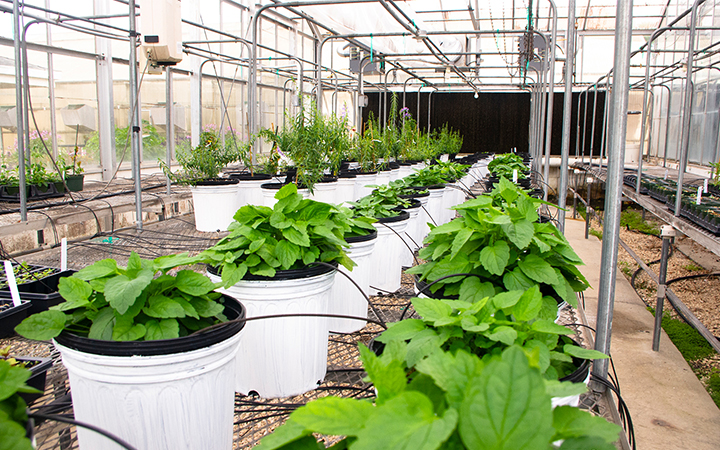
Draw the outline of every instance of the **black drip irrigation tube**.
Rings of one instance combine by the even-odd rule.
[[[28,412],[28,417],[32,419],[38,419],[55,421],[70,424],[91,430],[102,435],[128,450],[136,450],[136,448],[120,438],[109,432],[87,423],[78,421],[69,417],[62,415],[56,415]]]

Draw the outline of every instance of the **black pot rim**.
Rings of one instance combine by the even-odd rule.
[[[239,333],[245,327],[245,321],[241,322],[230,322],[199,334],[170,339],[149,341],[108,341],[88,338],[64,331],[55,338],[56,342],[64,346],[81,352],[106,356],[152,356],[182,353],[205,348],[225,340]],[[244,306],[232,297],[223,294],[225,307],[224,314],[231,320],[244,318],[246,313]]]
[[[409,162],[398,162],[398,165],[401,166],[410,166],[413,164]]]
[[[431,196],[429,192],[424,192],[426,193],[410,194],[404,194],[398,195],[399,198],[410,199],[422,198]],[[421,189],[426,189],[424,188],[423,188]]]
[[[430,284],[423,280],[420,280],[420,275],[415,273],[414,278],[414,283],[419,292],[422,292],[422,294],[434,299],[446,299],[455,300],[459,299],[459,295],[443,295],[442,292],[444,292],[444,287],[434,293],[426,287]]]
[[[346,237],[345,239],[348,244],[356,243],[365,242],[372,240],[376,238],[378,233],[376,229],[373,230],[367,234],[363,235]]]
[[[277,270],[275,276],[271,277],[253,275],[248,273],[244,276],[242,281],[271,281],[290,280],[314,277],[315,276],[323,275],[337,269],[338,264],[337,262],[330,262],[331,267],[319,264],[312,264],[299,269],[281,270]],[[214,275],[219,276],[218,268],[215,266],[207,265],[208,272]]]
[[[214,186],[231,185],[240,183],[238,179],[224,178],[217,178],[213,179],[206,180],[195,182],[195,186]]]
[[[390,217],[378,218],[377,217],[377,222],[380,223],[391,223],[398,222],[409,219],[409,215],[408,211],[400,210],[398,215]]]
[[[257,173],[253,174],[247,173],[235,173],[228,176],[232,179],[237,179],[241,181],[269,180],[273,178],[271,175],[263,173]]]
[[[349,179],[357,178],[357,175],[354,173],[346,172],[342,172],[338,174],[338,178]]]
[[[338,181],[338,177],[334,176],[324,176],[323,178],[317,181],[317,183],[330,183]]]
[[[358,171],[357,174],[357,176],[364,175],[370,175],[377,174],[377,171],[368,171],[366,172],[362,171]]]
[[[411,205],[407,207],[403,207],[402,209],[406,210],[411,209],[415,209],[421,207],[422,203],[418,200],[413,198],[411,198],[407,200],[410,200]]]

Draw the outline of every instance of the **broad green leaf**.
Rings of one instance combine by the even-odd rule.
[[[126,268],[126,272],[129,276],[133,276],[139,272],[143,267],[143,262],[137,253],[133,251],[128,259],[128,263]]]
[[[468,382],[475,377],[481,372],[483,366],[482,362],[478,357],[460,349],[454,356],[448,352],[437,352],[420,361],[415,367],[420,372],[430,376],[440,388],[447,392],[448,405],[457,408],[463,400]]]
[[[508,290],[519,290],[523,291],[530,288],[536,283],[523,274],[519,267],[515,267],[512,271],[506,272],[503,278],[503,283],[504,287]]]
[[[79,306],[86,304],[93,291],[90,285],[86,282],[74,277],[61,277],[58,282],[58,291],[65,300],[69,302],[80,304]]]
[[[205,299],[200,298],[197,298],[190,300],[190,303],[197,312],[200,317],[212,317],[216,316],[224,311],[224,306],[219,303]]]
[[[105,286],[105,297],[111,306],[120,314],[124,314],[130,306],[134,303],[136,298],[140,296],[141,292],[149,285],[153,277],[153,271],[145,269],[138,272],[137,277],[132,279],[125,275],[118,275],[108,280]]]
[[[48,340],[57,336],[62,332],[69,317],[63,312],[55,310],[49,310],[31,315],[15,327],[15,331],[23,337],[33,340]]]
[[[331,396],[317,399],[308,403],[291,414],[292,420],[310,430],[327,435],[335,435],[356,436],[364,426],[365,422],[375,409],[371,402]]]
[[[284,229],[290,227],[294,221],[288,219],[281,211],[275,210],[270,217],[270,225],[277,229]]]
[[[413,306],[418,314],[427,322],[436,322],[436,321],[449,318],[452,312],[452,308],[446,304],[438,300],[430,298],[413,298],[412,301]]]
[[[558,283],[552,285],[553,289],[558,295],[562,299],[574,307],[577,307],[577,297],[575,292],[565,278],[560,270],[554,269],[556,273],[558,279]]]
[[[292,227],[288,228],[282,230],[282,234],[286,239],[295,244],[302,247],[310,247],[310,242],[309,237],[306,231],[300,230],[294,224]]]
[[[530,340],[524,343],[523,349],[532,367],[538,367],[543,374],[550,365],[550,351],[546,345],[540,341],[536,340]]]
[[[178,254],[162,256],[153,260],[153,265],[154,271],[161,271],[165,272],[170,269],[176,267],[197,264],[200,260],[200,256],[190,256],[187,252]],[[242,237],[238,239],[246,239]]]
[[[601,438],[594,436],[585,436],[585,437],[565,439],[558,450],[614,450],[618,449],[613,444],[604,442]]]
[[[532,242],[537,246],[541,253],[543,253],[547,252],[551,250],[551,247],[543,241],[537,237],[533,237]]]
[[[318,235],[324,237],[328,243],[342,247],[347,246],[346,242],[338,237],[328,228],[322,225],[318,225],[313,227],[313,232]]]
[[[562,439],[577,438],[593,436],[601,439],[606,443],[611,443],[615,441],[619,438],[620,427],[607,421],[606,419],[591,414],[578,408],[569,406],[559,406],[553,410],[553,422],[556,432],[554,439]]]
[[[551,320],[535,320],[531,325],[531,330],[545,333],[561,335],[569,335],[574,334],[574,331],[564,326],[557,324]]]
[[[579,265],[583,265],[584,264],[582,260],[569,245],[558,245],[554,247],[554,251],[558,253],[569,261],[575,263]]]
[[[164,319],[169,318],[181,318],[186,316],[185,311],[182,305],[174,299],[163,295],[154,295],[148,299],[147,306],[142,309],[145,314],[151,317]]]
[[[491,282],[482,282],[476,277],[468,277],[461,283],[459,294],[459,299],[466,302],[475,303],[487,297],[493,297],[495,294],[495,290]]]
[[[439,260],[444,254],[449,248],[450,250],[451,243],[449,242],[440,242],[435,248],[432,254],[432,259],[435,260]]]
[[[491,361],[469,387],[461,407],[458,429],[466,448],[490,450],[527,450],[546,449],[554,432],[552,425],[552,411],[550,397],[546,395],[542,376],[538,370],[530,368],[527,358],[519,347],[511,347],[503,352],[502,358]]]
[[[431,230],[430,235],[434,236],[438,235],[451,233],[456,232],[463,228],[463,224],[462,221],[457,220],[453,220],[442,225],[436,227]]]
[[[501,342],[509,346],[514,344],[517,337],[517,331],[511,327],[505,326],[499,326],[494,329],[492,333],[487,334],[487,338],[493,341],[497,342]]]
[[[303,199],[302,195],[297,194],[295,195],[291,195],[279,200],[273,207],[274,212],[290,213],[296,209]]]
[[[526,249],[530,243],[534,234],[534,230],[533,223],[525,219],[521,219],[516,222],[502,225],[502,229],[510,241],[522,250]]]
[[[162,320],[150,320],[145,324],[146,328],[145,340],[158,340],[175,338],[179,337],[179,324],[177,320],[171,319],[164,319]]]
[[[500,213],[495,213],[495,215],[490,218],[489,222],[493,224],[500,225],[504,225],[511,224],[512,222],[511,218],[508,216],[504,214]]]
[[[408,367],[412,367],[419,361],[429,355],[440,350],[442,344],[446,341],[449,336],[442,336],[438,333],[442,333],[442,329],[438,331],[428,328],[417,333],[409,343],[406,360]]]
[[[497,275],[502,275],[509,261],[510,251],[508,244],[504,241],[500,240],[493,245],[484,247],[480,252],[480,261],[485,269],[492,274]]]
[[[451,260],[446,258],[436,263],[428,275],[428,279],[434,280],[445,276],[469,272],[472,267],[470,263],[467,260],[466,255],[459,254],[455,259]],[[451,282],[454,280],[450,279],[446,282]],[[458,277],[458,281],[462,280]]]
[[[353,450],[399,449],[426,450],[434,450],[439,448],[443,442],[449,438],[456,426],[458,418],[457,410],[451,408],[445,411],[443,416],[439,417],[434,413],[432,403],[428,397],[416,391],[406,391],[377,408],[373,415],[367,420],[365,426],[358,435],[358,440],[351,445]]]
[[[222,272],[221,276],[223,285],[226,289],[238,283],[245,275],[249,267],[245,263],[237,264],[231,263],[223,264]],[[259,263],[260,258],[255,255],[250,255],[256,257]]]
[[[472,209],[476,208],[480,208],[488,206],[492,203],[492,198],[488,196],[484,195],[478,197],[474,199],[469,200],[459,205],[454,206],[452,209],[459,210]]]
[[[33,450],[34,448],[31,443],[30,439],[26,438],[26,431],[19,423],[9,420],[4,420],[0,416],[0,422],[2,425],[0,428],[0,450]],[[5,414],[0,411],[0,415]]]
[[[117,262],[113,259],[104,259],[82,269],[74,274],[73,277],[78,278],[85,281],[89,281],[94,279],[101,278],[120,273],[117,266]]]
[[[407,386],[407,379],[401,361],[394,360],[388,361],[383,361],[363,344],[359,344],[360,357],[363,363],[363,366],[369,377],[373,382],[377,391],[377,405],[381,405],[404,391]]]
[[[570,344],[565,344],[563,348],[564,353],[576,358],[592,360],[601,359],[607,359],[610,357],[603,353],[592,349],[588,349],[584,348],[574,345]]]
[[[301,253],[299,247],[293,243],[289,241],[282,240],[277,243],[275,250],[275,254],[278,260],[281,264],[283,269],[287,270],[301,258]]]
[[[176,276],[175,287],[182,292],[195,296],[202,296],[214,290],[217,286],[206,276],[190,270],[180,270]]]
[[[116,317],[116,322],[112,334],[112,339],[116,341],[133,341],[138,340],[146,335],[146,327],[142,324],[134,324],[132,320],[123,320],[119,317]]]
[[[548,296],[543,296],[542,301],[542,306],[538,314],[538,319],[548,320],[552,322],[557,319],[558,315],[558,305],[556,299],[552,297]]]
[[[527,277],[539,283],[543,283],[552,285],[558,283],[557,276],[552,266],[543,259],[534,254],[529,254],[522,258],[518,262],[518,266]]]
[[[284,186],[276,193],[274,197],[278,200],[281,200],[286,197],[290,196],[294,194],[297,194],[297,185],[293,183],[289,183]]]
[[[392,323],[388,323],[388,329],[386,330],[375,339],[379,342],[386,343],[386,344],[393,340],[407,340],[412,338],[419,332],[427,328],[427,327],[423,321],[419,319],[407,319],[399,322]]]
[[[30,371],[18,366],[11,366],[10,363],[0,358],[0,401],[6,400],[15,393],[22,387],[25,386],[26,381],[31,375]]]
[[[265,238],[260,238],[262,239],[253,240],[250,244],[248,248],[244,253],[248,255],[256,252],[265,244],[266,240]]]
[[[108,340],[112,340],[112,333],[115,320],[115,311],[110,307],[106,307],[101,309],[95,317],[89,331],[88,337],[93,339]]]
[[[288,419],[285,423],[273,431],[273,433],[263,437],[259,444],[253,449],[258,450],[273,450],[282,448],[286,445],[297,441],[312,434],[311,430],[308,430],[303,426],[291,419]]]
[[[492,300],[494,305],[496,309],[503,309],[511,307],[515,305],[520,299],[524,292],[521,290],[511,290],[513,291],[503,292],[495,295]]]
[[[537,315],[542,305],[542,296],[538,285],[536,285],[526,291],[525,291],[513,308],[512,313],[518,321],[529,321],[537,317]]]
[[[545,379],[546,393],[552,397],[565,397],[584,394],[589,388],[583,383],[562,382],[557,380],[551,380]]]
[[[454,258],[460,251],[467,241],[473,236],[474,230],[468,228],[464,228],[459,230],[452,242],[450,258]]]

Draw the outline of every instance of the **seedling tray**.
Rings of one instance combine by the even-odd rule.
[[[0,299],[0,338],[5,338],[13,335],[15,327],[26,318],[31,307],[31,303],[28,301],[24,301],[18,306],[13,306],[12,300],[6,299]]]
[[[47,373],[52,367],[53,363],[51,358],[39,358],[19,356],[15,357],[15,359],[20,362],[35,362],[29,369],[32,374],[26,382],[28,386],[38,389],[42,393],[33,393],[35,394],[23,393],[19,394],[25,401],[28,405],[44,395]]]
[[[59,278],[71,276],[76,271],[72,270],[68,270],[61,272],[55,273],[38,280],[28,282],[18,285],[18,291],[22,300],[28,300],[33,304],[28,314],[33,314],[44,311],[62,302],[62,298],[58,291]],[[0,299],[7,299],[11,298],[9,287],[0,288]]]

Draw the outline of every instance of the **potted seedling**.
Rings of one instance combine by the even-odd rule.
[[[528,177],[530,169],[521,156],[515,153],[507,153],[495,156],[489,163],[487,167],[491,175],[486,182],[487,189],[490,190],[497,183],[501,177],[515,181],[522,186],[528,188],[530,185]]]
[[[238,210],[229,229],[230,233],[215,245],[201,254],[202,260],[208,264],[211,279],[223,283],[224,292],[244,303],[249,319],[268,315],[298,314],[327,314],[329,298],[338,263],[351,271],[353,263],[346,253],[347,243],[343,238],[349,224],[333,205],[305,199],[297,191],[297,186],[291,183],[278,190],[274,207],[247,205]],[[246,337],[238,349],[236,391],[245,394],[255,392],[266,398],[292,396],[314,389],[324,378],[327,364],[328,320],[322,317],[276,317],[271,319],[250,321],[245,331]]]
[[[84,177],[82,163],[78,157],[79,147],[76,145],[68,163],[67,163],[63,154],[58,159],[58,166],[62,172],[64,181],[69,191],[74,192],[78,192],[83,190],[84,182]]]
[[[568,406],[552,408],[551,397],[559,393],[577,392],[585,387],[567,383],[549,383],[545,381],[534,359],[516,345],[483,361],[476,356],[462,350],[452,353],[438,349],[409,372],[404,365],[404,354],[409,351],[407,344],[396,341],[379,358],[360,343],[360,353],[364,368],[377,393],[375,399],[353,399],[330,396],[316,399],[295,410],[285,423],[261,441],[258,450],[283,450],[325,447],[316,441],[316,435],[342,436],[341,441],[332,447],[352,449],[400,448],[445,449],[546,449],[550,448],[612,450],[621,430],[618,426],[588,412]]]
[[[114,259],[101,260],[59,281],[59,290],[65,302],[27,318],[15,330],[24,337],[37,340],[53,339],[68,372],[72,394],[75,418],[108,431],[141,448],[201,448],[228,449],[232,447],[234,359],[244,322],[240,321],[223,322],[244,317],[244,309],[236,300],[213,291],[217,286],[206,277],[191,270],[170,271],[177,266],[195,263],[196,259],[183,254],[144,260],[132,252],[127,267],[119,267]],[[111,448],[106,437],[79,428],[78,435],[81,449]]]
[[[197,231],[225,231],[232,220],[233,215],[240,205],[240,199],[237,186],[238,179],[220,178],[219,174],[226,165],[239,160],[240,156],[235,148],[220,145],[217,136],[211,132],[203,132],[200,137],[200,145],[187,151],[178,151],[177,160],[183,171],[174,174],[163,160],[158,160],[166,176],[178,184],[189,185],[192,192],[196,226]]]

